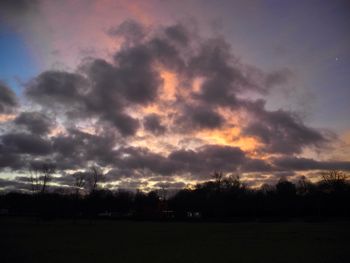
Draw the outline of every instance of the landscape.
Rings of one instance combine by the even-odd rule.
[[[350,88],[350,39],[348,28],[350,20],[350,3],[345,0],[276,1],[272,0],[190,0],[186,1],[158,0],[0,0],[0,262],[287,262],[348,262],[350,239]]]

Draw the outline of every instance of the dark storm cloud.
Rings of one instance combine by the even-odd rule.
[[[194,108],[190,109],[189,115],[191,116],[191,120],[194,125],[198,125],[201,128],[218,128],[222,126],[224,122],[224,120],[222,116],[221,116],[216,112],[206,108],[200,107],[196,107],[198,108]]]
[[[278,168],[276,169],[289,170],[335,170],[350,170],[350,162],[332,161],[318,161],[311,159],[307,158],[289,157],[281,157],[283,158],[278,158],[273,160],[273,164]]]
[[[40,135],[47,134],[50,130],[50,129],[53,125],[52,121],[47,116],[42,113],[38,112],[23,112],[17,116],[14,121],[14,122],[17,126],[21,126],[30,131],[31,133]]]
[[[62,169],[67,169],[82,168],[87,166],[89,162],[94,162],[99,165],[104,166],[108,166],[114,163],[115,153],[113,149],[117,139],[113,133],[96,134],[94,135],[76,130],[70,130],[67,135],[60,135],[52,138],[53,146],[55,153],[55,158],[57,165]]]
[[[175,24],[177,25],[170,26],[166,28],[165,29],[164,31],[167,37],[182,45],[184,45],[186,46],[190,40],[189,32],[187,28],[182,24]]]
[[[8,152],[8,150],[2,145],[0,145],[0,169],[5,168],[9,168],[13,170],[16,170],[22,168],[24,164],[23,163],[20,155]]]
[[[25,91],[26,95],[31,99],[36,102],[49,108],[56,106],[67,107],[71,107],[80,103],[83,95],[83,91],[87,88],[87,84],[83,77],[77,74],[60,71],[45,71],[38,76],[29,83]]]
[[[157,97],[159,88],[162,83],[159,73],[154,68],[154,57],[147,45],[140,44],[128,49],[122,50],[115,55],[115,61],[117,64],[115,68],[115,76],[117,83],[117,87],[121,94],[129,101],[138,104],[147,104],[154,101]]]
[[[13,91],[2,82],[0,80],[0,114],[4,114],[13,112],[14,109],[18,106],[18,102],[16,96]]]
[[[134,177],[136,175],[132,169],[124,168],[113,168],[105,174],[104,179],[105,182],[110,182],[117,181],[121,179]]]
[[[166,157],[152,152],[146,148],[130,147],[119,149],[117,155],[115,165],[119,168],[110,173],[111,180],[126,177],[132,177],[136,174],[148,177],[158,174],[161,175],[188,174],[197,179],[210,177],[211,173],[215,171],[230,172],[256,172],[271,173],[274,177],[289,176],[294,175],[293,171],[300,170],[326,170],[333,169],[350,170],[350,162],[317,161],[312,159],[308,159],[289,157],[268,160],[254,159],[247,157],[241,149],[236,147],[213,145],[206,145],[193,150],[176,150],[172,152]]]
[[[234,147],[214,145],[206,145],[199,148],[195,151],[191,150],[178,150],[171,153],[168,157],[169,160],[176,163],[179,168],[184,172],[189,173],[196,175],[205,175],[209,176],[210,173],[214,171],[232,172],[242,165],[246,160],[245,154],[240,148]]]
[[[24,168],[27,164],[36,159],[48,156],[52,153],[52,144],[49,139],[45,139],[36,134],[22,133],[15,132],[17,133],[5,133],[0,136],[0,168],[9,168],[13,170],[18,170]]]
[[[303,148],[309,146],[321,147],[328,141],[320,131],[307,127],[296,114],[286,111],[281,110],[275,111],[269,111],[265,109],[265,102],[262,100],[252,101],[238,97],[248,91],[254,91],[258,93],[265,94],[273,87],[287,83],[292,74],[289,69],[278,70],[268,74],[265,74],[260,70],[250,66],[243,65],[233,55],[228,44],[222,38],[209,41],[202,46],[198,54],[192,59],[190,64],[194,73],[205,78],[198,92],[192,93],[192,97],[201,103],[201,106],[208,109],[214,107],[225,107],[235,111],[246,111],[252,119],[248,125],[243,129],[243,134],[257,137],[264,145],[263,151],[275,153],[300,153]]]
[[[54,71],[48,71],[41,74],[30,83],[26,90],[26,95],[35,102],[47,107],[59,106],[72,116],[83,118],[96,117],[113,125],[124,136],[134,135],[139,127],[139,121],[126,113],[126,107],[143,106],[157,102],[159,90],[163,83],[156,65],[162,65],[168,69],[180,70],[184,69],[184,63],[180,57],[177,49],[167,37],[154,37],[144,41],[138,37],[136,42],[133,35],[134,45],[125,45],[115,54],[113,63],[100,59],[93,59],[85,60],[77,73],[73,73]],[[124,36],[130,34],[140,34],[142,26],[129,21],[119,27],[117,31]]]
[[[156,174],[169,175],[177,171],[178,169],[177,164],[168,160],[167,158],[159,154],[151,152],[147,148],[135,147],[127,147],[119,150],[118,153],[118,159],[116,163],[117,167],[122,169],[141,170],[147,170]],[[147,175],[150,176],[151,174]]]
[[[219,77],[214,78],[205,80],[201,87],[200,91],[192,94],[193,98],[196,99],[209,106],[221,106],[233,108],[236,108],[238,103],[239,103],[236,97],[235,90],[231,89],[231,85],[226,80]]]
[[[82,98],[86,110],[81,114],[87,114],[87,118],[93,115],[98,116],[100,120],[104,120],[112,124],[124,136],[134,135],[139,127],[139,121],[125,113],[124,109],[127,104],[140,103],[147,103],[147,99],[152,100],[155,92],[144,89],[147,85],[146,77],[129,75],[132,70],[121,72],[120,69],[104,60],[98,59],[87,62],[82,68],[87,77],[90,81],[91,85],[88,92]],[[145,82],[138,92],[130,86],[130,90],[128,90],[129,85],[127,82],[133,82],[134,87],[138,85],[141,78],[145,79]],[[136,94],[135,98],[131,98],[133,93]]]
[[[155,37],[148,44],[151,52],[154,57],[160,63],[168,69],[173,70],[181,74],[185,67],[185,63],[181,57],[178,49],[169,40],[156,37]]]
[[[138,120],[134,118],[133,118],[128,115],[124,113],[118,113],[120,114],[115,114],[112,116],[107,116],[106,119],[110,121],[118,130],[123,136],[125,136],[134,135],[138,129],[140,125]]]
[[[159,116],[155,114],[151,114],[146,116],[145,115],[143,122],[144,129],[158,135],[164,134],[166,130],[166,127],[161,124],[161,121],[160,116]]]
[[[189,69],[191,70],[191,74],[206,78],[200,88],[199,92],[194,93],[193,97],[205,103],[226,106],[231,104],[235,104],[236,93],[240,90],[242,86],[246,81],[240,70],[235,67],[234,63],[235,59],[232,54],[228,43],[222,39],[212,39],[205,42],[200,48],[198,54],[191,58],[189,62]]]
[[[122,148],[118,150],[118,157],[115,165],[123,171],[116,170],[114,173],[120,176],[123,172],[131,176],[137,172],[135,171],[146,171],[142,174],[145,176],[160,175],[167,176],[180,173],[185,173],[195,177],[209,176],[213,171],[234,172],[240,167],[245,164],[249,164],[249,160],[240,148],[235,147],[212,145],[206,145],[194,150],[176,150],[165,156],[151,152],[147,148],[133,147]]]
[[[234,111],[249,110],[246,106],[250,103],[241,96],[250,92],[265,95],[275,86],[281,85],[287,83],[292,74],[289,69],[276,70],[270,73],[266,73],[255,67],[243,64],[231,51],[231,47],[223,38],[207,39],[198,49],[196,54],[189,58],[187,73],[193,77],[201,77],[203,81],[198,91],[192,92],[191,96],[195,100],[200,103],[205,107],[223,107],[228,108]]]
[[[3,11],[22,12],[28,10],[29,10],[39,3],[38,2],[37,0],[2,0],[0,3],[0,7]]]
[[[243,164],[247,161],[245,154],[240,148],[236,147],[225,146],[215,145],[206,145],[199,147],[196,151],[188,150],[181,150],[175,151],[170,154],[168,158],[173,161],[180,163],[184,171],[199,175],[209,176],[213,171],[233,172],[237,170]]]
[[[86,62],[82,65],[82,70],[90,81],[90,85],[86,87],[87,93],[85,97],[87,109],[91,112],[108,112],[112,111],[113,107],[116,109],[120,109],[123,105],[122,99],[120,95],[115,69],[113,65],[102,59],[94,59]]]
[[[263,160],[257,159],[252,159],[248,158],[244,163],[242,167],[242,171],[247,172],[268,172],[273,170],[273,168],[270,164]]]
[[[127,115],[125,111],[125,107],[138,105],[144,106],[156,101],[158,96],[159,90],[163,83],[159,71],[155,69],[155,65],[160,63],[168,67],[173,67],[178,68],[183,64],[178,56],[177,50],[166,39],[154,38],[149,41],[143,42],[138,42],[131,46],[125,46],[114,55],[114,64],[101,59],[91,59],[84,62],[78,73],[56,72],[44,72],[31,82],[26,91],[27,96],[36,102],[46,106],[62,106],[72,110],[73,116],[82,116],[87,115],[87,117],[96,116],[111,123],[124,135],[134,135],[139,126],[138,121]],[[132,28],[122,34],[126,34],[130,31],[135,31],[136,24],[133,24]],[[121,29],[126,30],[124,24]]]
[[[124,40],[121,47],[110,59],[87,58],[75,72],[47,71],[40,74],[26,85],[25,93],[34,107],[41,105],[40,112],[23,112],[16,117],[13,124],[20,132],[6,132],[0,136],[0,168],[20,169],[32,163],[47,161],[54,162],[59,170],[80,169],[95,165],[107,168],[106,181],[111,182],[121,179],[130,179],[128,186],[140,187],[142,182],[130,180],[157,176],[168,179],[175,175],[183,175],[196,179],[208,178],[213,171],[232,172],[256,172],[271,173],[312,169],[348,168],[348,162],[321,162],[309,159],[285,158],[264,160],[252,157],[237,146],[207,145],[205,139],[193,137],[191,132],[206,129],[217,129],[237,124],[242,130],[243,135],[257,138],[263,145],[257,152],[292,155],[301,152],[306,147],[321,147],[328,141],[323,133],[309,127],[296,114],[282,110],[271,111],[266,109],[264,100],[247,99],[244,95],[252,93],[264,96],[274,88],[286,84],[292,73],[287,69],[266,73],[251,66],[244,65],[233,53],[229,44],[222,38],[205,39],[191,34],[186,25],[180,24],[152,31],[133,21],[127,21],[120,26],[112,29],[107,33]],[[167,134],[172,141],[171,132],[189,137],[172,146],[169,154],[154,152],[147,148],[135,147],[134,136],[143,125],[144,130],[157,135]],[[165,80],[161,77],[164,70],[175,74],[178,82],[174,101],[169,102],[160,96]],[[16,98],[7,87],[0,85],[0,114],[18,106]],[[243,112],[248,117],[241,123],[229,123],[229,119],[219,113],[224,111],[233,115]],[[47,135],[55,122],[42,113],[58,117],[57,123],[63,123],[62,134]],[[166,115],[145,114],[144,107],[157,105]],[[78,129],[80,123],[93,122],[95,134],[84,132]],[[61,184],[71,183],[71,176],[54,179]],[[194,88],[190,85],[199,79],[199,87]]]
[[[252,91],[265,94],[268,88],[264,82],[267,77],[259,70],[251,66],[247,66],[241,63],[239,59],[235,57],[231,50],[231,46],[222,38],[215,38],[204,41],[194,56],[189,59],[189,74],[205,78],[205,79],[201,86],[199,91],[194,93],[193,97],[203,102],[219,106],[223,106],[235,108],[237,103],[237,96],[248,91]]]
[[[37,135],[24,133],[11,133],[5,134],[0,136],[1,145],[3,152],[12,153],[22,154],[41,155],[45,155],[51,153],[52,149],[50,141],[44,139]]]
[[[268,111],[265,109],[263,101],[258,102],[247,105],[247,108],[253,117],[253,120],[243,129],[243,133],[246,135],[254,136],[264,143],[264,147],[263,151],[274,153],[300,153],[305,146],[312,146],[319,147],[328,142],[327,138],[320,132],[305,125],[297,115],[287,111],[282,110],[272,111]]]
[[[2,189],[2,191],[26,191],[30,190],[31,185],[27,183],[23,182],[22,182],[19,180],[12,180],[4,179],[0,178],[0,189]]]
[[[232,54],[230,45],[222,38],[207,39],[199,48],[198,52],[190,59],[189,64],[194,74],[202,75],[203,76],[213,78],[211,77],[219,76],[227,80],[233,81],[233,80],[237,79],[237,81],[242,79],[240,72],[234,70],[233,63],[235,59]]]
[[[108,34],[111,36],[116,37],[122,37],[126,43],[127,44],[134,44],[140,42],[146,35],[146,30],[143,25],[133,20],[128,20],[123,22],[123,23],[116,27],[113,27],[108,30]]]
[[[175,120],[175,125],[185,132],[190,130],[201,129],[211,129],[220,128],[225,122],[224,118],[218,113],[209,107],[199,106],[185,106],[181,111],[180,115]]]
[[[0,14],[1,16],[6,18],[7,19],[11,19],[12,17],[16,17],[29,13],[37,11],[38,6],[39,2],[38,0],[1,0],[0,3]],[[0,16],[0,21],[2,20]]]
[[[87,79],[77,73],[73,73],[53,71],[48,71],[41,74],[30,83],[26,90],[26,95],[32,100],[42,105],[46,108],[53,110],[55,107],[67,112],[71,117],[84,118],[88,118],[96,116],[112,124],[124,135],[131,135],[135,133],[138,127],[138,121],[129,116],[122,111],[122,98],[116,82],[113,66],[102,60],[96,60],[89,65],[90,74]]]

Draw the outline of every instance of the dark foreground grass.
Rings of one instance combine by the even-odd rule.
[[[91,224],[87,222],[74,223],[70,221],[38,222],[34,220],[0,218],[0,263],[24,262],[47,263],[54,262],[95,262],[99,263],[108,262],[180,262],[202,263],[209,262],[292,262],[323,263],[350,262],[350,223],[346,222],[330,223],[175,223],[137,222],[97,221]]]

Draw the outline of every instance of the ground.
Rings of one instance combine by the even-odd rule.
[[[134,222],[106,221],[86,222],[59,221],[43,222],[32,220],[0,218],[0,262],[5,263],[24,262],[33,262],[37,263],[46,262],[96,262],[100,263],[107,262],[163,262],[189,262],[193,263],[218,262],[264,262],[323,263],[350,262],[349,248],[350,240],[350,222],[309,223],[295,222],[273,223],[190,223]]]

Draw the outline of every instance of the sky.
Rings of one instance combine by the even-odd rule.
[[[332,169],[350,171],[350,122],[348,116],[350,109],[350,37],[347,30],[350,24],[350,4],[347,0],[267,1],[190,0],[186,1],[154,0],[141,1],[111,0],[12,0],[3,0],[0,4],[0,188],[7,190],[28,188],[28,171],[33,167],[49,162],[57,165],[57,173],[51,184],[62,187],[71,185],[74,172],[85,172],[91,166],[99,166],[104,174],[103,187],[148,190],[162,186],[177,189],[209,179],[213,172],[238,173],[246,184],[253,187],[274,183],[283,178],[296,182],[302,175],[315,181],[322,172]]]

